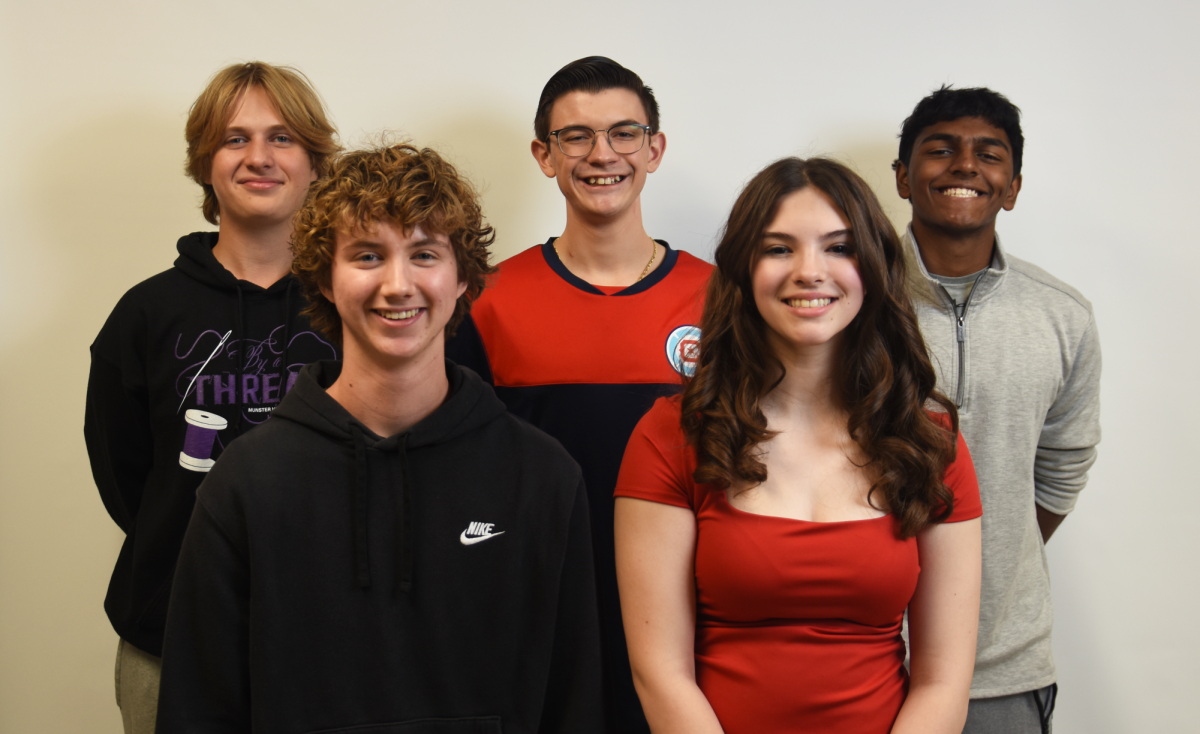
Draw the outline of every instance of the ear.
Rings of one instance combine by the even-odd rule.
[[[659,132],[652,135],[649,141],[649,159],[647,165],[647,171],[651,173],[657,170],[661,162],[667,146],[667,141],[664,133]]]
[[[551,151],[548,143],[540,140],[533,140],[531,143],[531,152],[544,175],[549,178],[556,178],[556,172],[551,160]]]
[[[336,306],[336,302],[334,301],[331,283],[326,283],[322,282],[318,284],[318,288],[322,296],[332,304]]]
[[[459,280],[457,286],[456,299],[461,297],[466,291],[468,287],[468,283],[465,281]]]
[[[1010,212],[1015,206],[1016,202],[1022,183],[1022,175],[1017,175],[1010,185],[1003,202],[1003,209]]]
[[[895,166],[896,187],[898,195],[903,199],[907,200],[911,198],[911,190],[909,185],[907,165],[897,159]]]

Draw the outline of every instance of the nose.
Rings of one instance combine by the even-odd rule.
[[[799,247],[793,262],[792,278],[796,284],[804,286],[813,286],[823,283],[827,276],[824,257],[816,248],[806,247]]]
[[[247,165],[258,170],[271,168],[273,165],[273,150],[270,144],[264,137],[258,136],[253,136],[247,147],[246,157]]]
[[[952,172],[973,175],[977,173],[976,158],[973,149],[969,145],[964,145],[958,149],[952,162]]]
[[[588,161],[594,163],[603,164],[617,160],[620,156],[612,149],[607,131],[596,131],[595,138],[593,146],[587,157]]]
[[[388,264],[386,274],[381,287],[382,295],[389,298],[405,298],[413,294],[413,282],[410,270],[410,264],[406,258],[392,258]]]

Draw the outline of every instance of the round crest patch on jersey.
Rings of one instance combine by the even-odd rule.
[[[687,325],[678,327],[671,332],[666,342],[666,354],[669,362],[675,371],[687,377],[693,377],[698,361],[701,332],[698,326]]]

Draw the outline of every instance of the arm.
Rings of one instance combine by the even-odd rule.
[[[97,353],[94,347],[87,389],[84,435],[93,476],[105,507],[112,518],[127,535],[135,524],[144,486],[153,463],[153,441],[146,395],[126,387],[120,367]]]
[[[206,507],[203,497],[213,475],[201,486],[194,512],[186,532],[173,583],[164,641],[163,663],[156,731],[160,734],[187,734],[251,732],[249,651],[250,573],[243,553]]]
[[[981,569],[981,519],[937,524],[926,528],[917,538],[921,569],[917,588],[909,607],[909,631],[911,650],[910,691],[892,729],[892,734],[960,734],[965,723],[975,657],[980,599]]]
[[[696,683],[694,650],[695,620],[694,558],[696,541],[696,521],[691,509],[620,496],[615,500],[615,536],[617,575],[627,642],[635,686],[651,729],[656,734],[722,734],[722,729],[713,709]]]
[[[584,483],[580,481],[576,489],[560,582],[553,648],[539,731],[544,734],[600,734],[605,731],[598,611],[592,555],[590,527]]]
[[[1098,333],[1093,319],[1089,321],[1073,355],[1064,355],[1065,376],[1063,386],[1046,416],[1039,438],[1034,467],[1035,500],[1038,507],[1038,518],[1044,540],[1048,540],[1062,518],[1073,509],[1079,494],[1086,484],[1088,471],[1096,460],[1096,446],[1100,439],[1099,409],[1101,357]],[[1046,513],[1060,517],[1051,527],[1043,520]]]

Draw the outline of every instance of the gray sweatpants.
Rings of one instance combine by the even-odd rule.
[[[970,700],[967,720],[962,734],[1052,734],[1052,716],[1057,694],[1057,683],[1039,690],[999,697]]]
[[[122,715],[125,734],[154,734],[155,730],[161,668],[161,659],[140,650],[121,638],[118,645],[115,670],[116,701]]]

